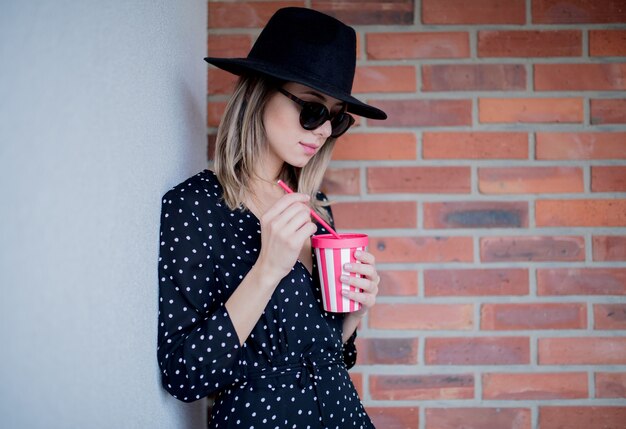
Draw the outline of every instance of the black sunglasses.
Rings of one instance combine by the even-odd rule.
[[[332,116],[326,106],[317,102],[310,102],[302,100],[282,88],[278,88],[279,91],[302,107],[299,118],[300,123],[303,128],[307,130],[313,130],[319,127],[330,119],[332,129],[330,137],[337,138],[343,134],[354,124],[355,120],[353,117],[344,111],[341,111]]]

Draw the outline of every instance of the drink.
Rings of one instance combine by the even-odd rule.
[[[336,238],[331,234],[312,236],[312,244],[317,260],[318,271],[320,276],[324,310],[331,312],[350,312],[361,309],[361,304],[342,295],[341,290],[346,289],[355,292],[361,292],[359,288],[340,282],[340,275],[345,275],[361,277],[361,275],[345,271],[343,267],[345,263],[361,263],[354,258],[354,251],[359,250],[365,251],[368,243],[368,236],[364,234],[340,234],[340,238]]]

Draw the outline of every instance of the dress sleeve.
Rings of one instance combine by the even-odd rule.
[[[200,221],[201,211],[195,198],[172,190],[163,197],[161,214],[160,245],[158,266],[159,282],[158,348],[157,353],[164,388],[174,397],[185,402],[191,402],[204,397],[236,381],[241,375],[239,356],[241,349],[237,335],[229,315],[223,303],[224,297],[214,277],[215,262],[211,253],[209,234],[210,225]]]
[[[344,362],[348,370],[356,364],[357,355],[357,351],[355,343],[355,340],[357,336],[357,330],[356,329],[352,335],[349,338],[343,345],[343,350],[342,348]],[[332,210],[330,206],[326,206],[325,209],[328,212],[330,220],[329,224],[335,230],[334,216],[333,218]],[[317,197],[320,200],[325,202],[329,200],[323,192],[318,192]]]

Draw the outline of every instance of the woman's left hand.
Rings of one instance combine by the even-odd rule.
[[[362,263],[354,263],[344,265],[344,270],[351,273],[361,274],[361,277],[342,275],[340,280],[344,283],[355,287],[362,290],[360,292],[356,291],[342,290],[342,294],[349,299],[361,303],[362,305],[361,309],[348,314],[356,316],[360,319],[368,310],[374,306],[378,292],[378,286],[380,279],[375,267],[375,256],[368,252],[357,250],[354,255],[356,260]]]

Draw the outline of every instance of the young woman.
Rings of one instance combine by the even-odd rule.
[[[374,305],[379,280],[373,255],[365,251],[354,254],[359,263],[344,268],[363,277],[345,279],[363,292],[345,292],[345,296],[363,304],[362,309],[349,314],[324,312],[310,236],[328,232],[312,221],[309,210],[313,208],[334,226],[326,198],[318,190],[335,142],[355,121],[348,112],[371,118],[386,119],[385,113],[350,96],[355,66],[355,30],[329,16],[304,8],[283,8],[274,15],[259,36],[247,58],[224,59],[206,58],[209,63],[241,76],[219,126],[213,171],[205,170],[168,191],[162,201],[159,277],[160,283],[158,356],[164,388],[180,400],[190,402],[216,393],[210,424],[211,428],[373,428],[346,370],[356,363],[355,329],[366,311]],[[276,183],[280,178],[298,192],[286,195]]]

